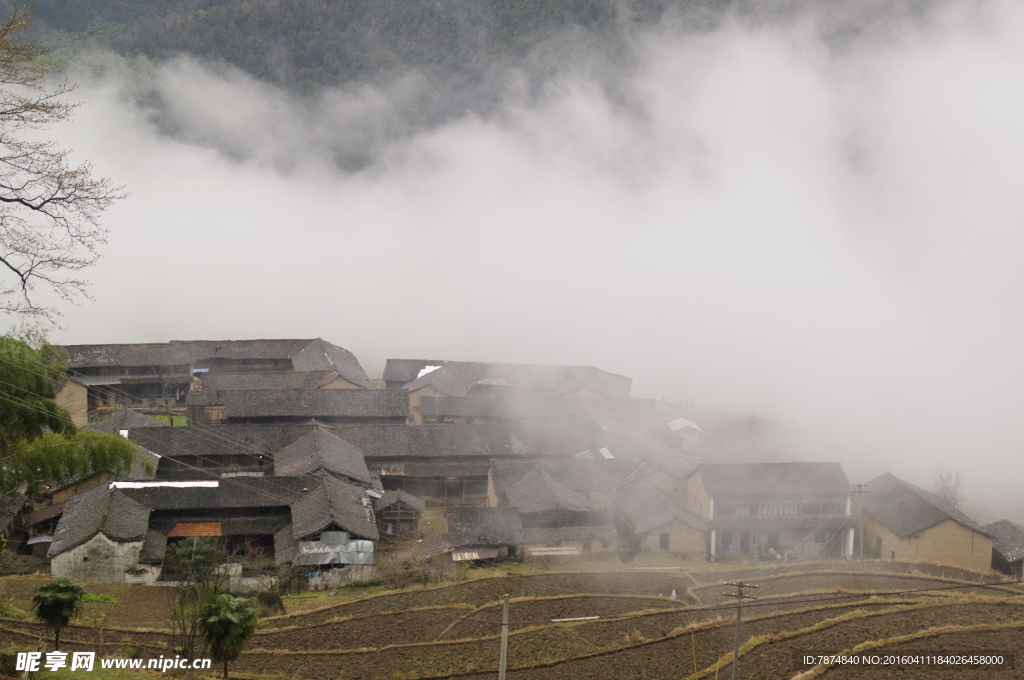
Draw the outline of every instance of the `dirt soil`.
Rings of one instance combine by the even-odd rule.
[[[573,597],[533,600],[515,601],[510,603],[510,630],[531,626],[544,625],[554,619],[594,616],[608,617],[619,617],[630,613],[649,610],[686,608],[685,603],[665,598],[631,597],[599,597]],[[499,630],[503,606],[498,603],[474,611],[444,634],[441,639],[461,639],[481,637],[495,634]]]
[[[367,616],[339,622],[320,624],[293,629],[273,630],[257,633],[248,645],[248,649],[338,650],[378,649],[385,646],[430,642],[468,611],[455,607]],[[487,632],[494,635],[494,629]]]
[[[839,571],[911,574],[919,573],[927,576],[973,582],[988,582],[1002,580],[1007,578],[998,574],[977,572],[950,566],[921,563],[900,562],[883,560],[870,560],[865,562],[844,561],[768,564],[749,569],[724,572],[720,571],[692,571],[687,573],[699,584],[721,583],[724,579],[730,581],[754,578],[764,579],[776,575],[790,573],[804,573],[816,571]]]
[[[160,627],[157,623],[166,625],[171,613],[171,609],[177,592],[177,588],[161,586],[149,586],[135,585],[128,588],[119,599],[117,603],[107,615],[107,623],[117,625],[145,624],[149,627]]]
[[[999,669],[929,666],[907,666],[897,669],[881,667],[834,667],[821,676],[822,680],[887,680],[894,678],[913,680],[1008,680],[1024,678],[1024,627],[1016,627],[993,631],[978,631],[942,634],[872,649],[871,654],[919,654],[931,655],[955,652],[971,653],[992,651],[1004,653],[1012,652],[1016,655],[1013,669]]]
[[[693,584],[682,572],[629,574],[609,572],[605,573],[562,573],[484,578],[448,586],[375,596],[314,611],[266,619],[264,625],[268,628],[299,625],[308,625],[333,619],[464,603],[479,606],[500,601],[505,593],[512,598],[560,596],[593,593],[609,594],[666,595],[674,588],[682,601],[688,597],[687,586]]]
[[[834,589],[871,592],[886,592],[955,586],[956,584],[930,577],[890,574],[840,573],[811,573],[805,574],[792,574],[763,579],[755,582],[759,587],[755,594],[760,599],[805,592]],[[717,584],[695,588],[691,591],[704,604],[721,604],[732,600],[722,595],[730,589]],[[965,588],[946,591],[961,594],[973,593],[982,594],[994,594],[1001,591],[997,588]]]
[[[741,675],[761,679],[777,678],[781,667],[796,672],[793,662],[793,653],[826,654],[849,649],[864,641],[890,638],[942,626],[1005,623],[1024,619],[1024,605],[1007,603],[959,603],[901,611],[844,622],[829,628],[786,640],[765,644],[743,655],[741,659]],[[732,674],[730,666],[721,668],[720,677]],[[713,673],[705,677],[714,677]]]

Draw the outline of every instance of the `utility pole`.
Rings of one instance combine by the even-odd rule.
[[[757,599],[755,596],[743,595],[743,588],[752,588],[756,589],[758,586],[751,584],[740,582],[727,582],[723,585],[731,586],[737,588],[737,593],[723,593],[724,596],[737,598],[737,609],[735,633],[734,646],[734,654],[732,664],[732,680],[737,680],[738,676],[739,658],[741,631],[741,621],[742,599]]]
[[[868,484],[855,484],[851,486],[851,494],[857,494],[857,530],[858,532],[857,541],[859,548],[859,560],[863,563],[864,555],[864,535],[862,521],[862,498],[863,494],[867,493],[866,489],[868,488]]]
[[[506,670],[509,620],[509,594],[504,594],[501,634],[500,654],[499,663],[499,680],[505,680]]]

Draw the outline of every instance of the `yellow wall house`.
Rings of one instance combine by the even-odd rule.
[[[887,473],[868,482],[868,493],[863,496],[863,536],[865,557],[945,564],[980,571],[991,567],[993,539],[979,524],[932,493]]]

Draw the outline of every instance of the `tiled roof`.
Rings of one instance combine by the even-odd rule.
[[[426,505],[425,500],[401,490],[390,490],[385,492],[381,498],[374,501],[374,507],[377,512],[397,503],[401,503],[419,512],[424,512]]]
[[[189,405],[223,405],[223,416],[227,418],[254,417],[403,417],[409,414],[408,393],[402,389],[367,390],[342,389],[292,389],[288,390],[239,390],[190,392],[186,400]]]
[[[170,427],[168,423],[148,417],[127,409],[121,409],[103,420],[89,425],[87,429],[110,434],[115,434],[122,429],[160,427]]]
[[[438,368],[404,385],[403,390],[412,391],[428,386],[441,393],[453,397],[461,397],[466,395],[475,383],[471,380],[449,369]]]
[[[349,351],[318,338],[310,343],[300,351],[291,357],[293,366],[296,371],[337,371],[340,376],[352,384],[368,389],[374,388],[354,354]]]
[[[979,533],[989,535],[987,531],[976,522],[932,493],[902,480],[888,472],[868,482],[868,492],[863,497],[863,509],[900,538],[914,535],[945,521],[950,520]]]
[[[130,498],[120,490],[111,490],[107,484],[102,484],[82,493],[76,494],[69,499],[55,531],[54,539],[47,554],[53,556],[67,551],[84,543],[100,532],[112,540],[122,542],[143,540],[147,532],[150,509]]]
[[[54,518],[60,516],[63,512],[66,505],[67,501],[63,501],[58,503],[54,503],[44,508],[35,511],[27,515],[23,516],[23,523],[26,527],[30,527],[40,523]]]
[[[575,443],[560,431],[501,424],[477,424],[467,425],[445,424],[429,424],[420,426],[370,425],[336,426],[328,429],[359,447],[368,459],[377,458],[391,459],[398,458],[469,457],[485,459],[531,457],[535,458],[572,456],[578,451]]]
[[[453,463],[441,462],[405,462],[404,467],[404,475],[410,477],[429,478],[452,477],[473,477],[486,478],[488,471],[489,463],[485,461],[457,462]]]
[[[9,492],[0,499],[0,532],[5,531],[15,517],[25,504],[27,500],[27,496],[18,492]]]
[[[428,366],[442,366],[476,383],[532,389],[552,397],[560,397],[579,389],[588,389],[608,398],[629,398],[632,379],[592,367],[580,366],[555,366],[427,360],[388,359],[382,377],[387,383],[405,385],[417,379],[420,372]]]
[[[998,550],[1009,563],[1024,559],[1024,527],[1007,520],[1002,520],[984,526],[984,530],[990,535],[994,537],[994,549]]]
[[[243,477],[220,479],[217,487],[172,487],[168,486],[120,489],[119,492],[155,510],[192,510],[230,508],[281,507],[291,505],[303,495],[302,488],[316,488],[321,482],[321,477]]]
[[[313,431],[276,453],[274,457],[275,474],[285,476],[299,476],[313,473],[322,470],[338,476],[348,477],[357,482],[371,484],[375,481],[368,470],[361,449],[318,426]]]
[[[701,464],[697,468],[708,494],[713,497],[771,497],[794,496],[843,496],[849,492],[849,483],[840,463],[741,463],[737,464]]]
[[[567,487],[577,492],[608,491],[616,487],[628,478],[642,463],[637,460],[587,460],[570,458],[572,459],[527,461],[509,460],[496,460],[489,462],[495,494],[500,497],[534,467],[540,468]]]
[[[505,496],[511,506],[515,508],[521,513],[531,513],[564,510],[572,512],[590,512],[599,511],[599,507],[582,494],[570,489],[556,480],[549,474],[541,469],[534,467],[505,492]]]
[[[170,457],[189,455],[198,455],[206,457],[245,455],[263,455],[268,457],[313,430],[313,424],[303,423],[299,424],[289,424],[193,426],[156,429],[150,428],[133,429],[129,431],[129,438],[157,454]]]
[[[68,353],[68,367],[73,368],[115,366],[176,366],[192,364],[198,361],[215,358],[236,359],[286,359],[297,353],[313,341],[308,339],[265,339],[261,340],[191,341],[172,341],[168,343],[112,344],[98,345],[70,345],[65,347]]]
[[[138,560],[141,563],[153,563],[162,562],[166,555],[167,537],[163,534],[153,529],[149,529],[146,533],[143,546],[140,552]]]
[[[420,403],[422,416],[493,417],[513,419],[552,420],[576,413],[589,417],[609,416],[630,419],[649,419],[653,421],[656,416],[654,400],[640,399],[559,399],[537,396],[534,392],[512,391],[495,395],[454,397],[423,397]]]
[[[167,538],[198,536],[222,536],[221,522],[212,522],[194,523],[182,522],[176,523],[172,530],[167,534]]]
[[[208,373],[201,375],[202,388],[201,392],[216,392],[220,390],[271,390],[294,389],[314,389],[322,380],[331,375],[338,375],[334,370],[321,370],[319,371],[274,371],[252,372],[230,372]]]
[[[448,507],[446,511],[449,535],[452,547],[490,545],[517,544],[522,538],[522,522],[516,510],[510,507]]]
[[[614,491],[611,496],[613,502],[626,517],[632,526],[634,532],[638,534],[649,532],[677,519],[700,532],[709,529],[703,519],[674,504],[680,499],[670,498],[664,491],[646,482],[639,482]]]
[[[362,502],[367,498],[364,489],[326,476],[321,484],[305,493],[291,505],[293,537],[299,539],[317,533],[334,524],[357,537],[374,540],[379,538],[371,509]]]

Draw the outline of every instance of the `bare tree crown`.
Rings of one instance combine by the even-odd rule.
[[[960,470],[951,471],[944,468],[938,468],[933,483],[933,490],[936,495],[955,509],[959,509],[964,501],[964,488],[965,484],[964,479]]]
[[[62,100],[77,87],[67,82],[47,89],[46,50],[22,34],[32,23],[32,12],[10,4],[7,15],[0,22],[0,273],[0,311],[20,317],[52,322],[61,312],[36,300],[32,293],[40,286],[68,303],[87,296],[87,281],[75,274],[99,260],[98,247],[106,242],[106,232],[98,223],[99,215],[124,194],[107,178],[94,178],[89,164],[72,167],[68,152],[52,142],[25,139],[24,131],[45,129],[55,123],[68,120],[77,105]]]

